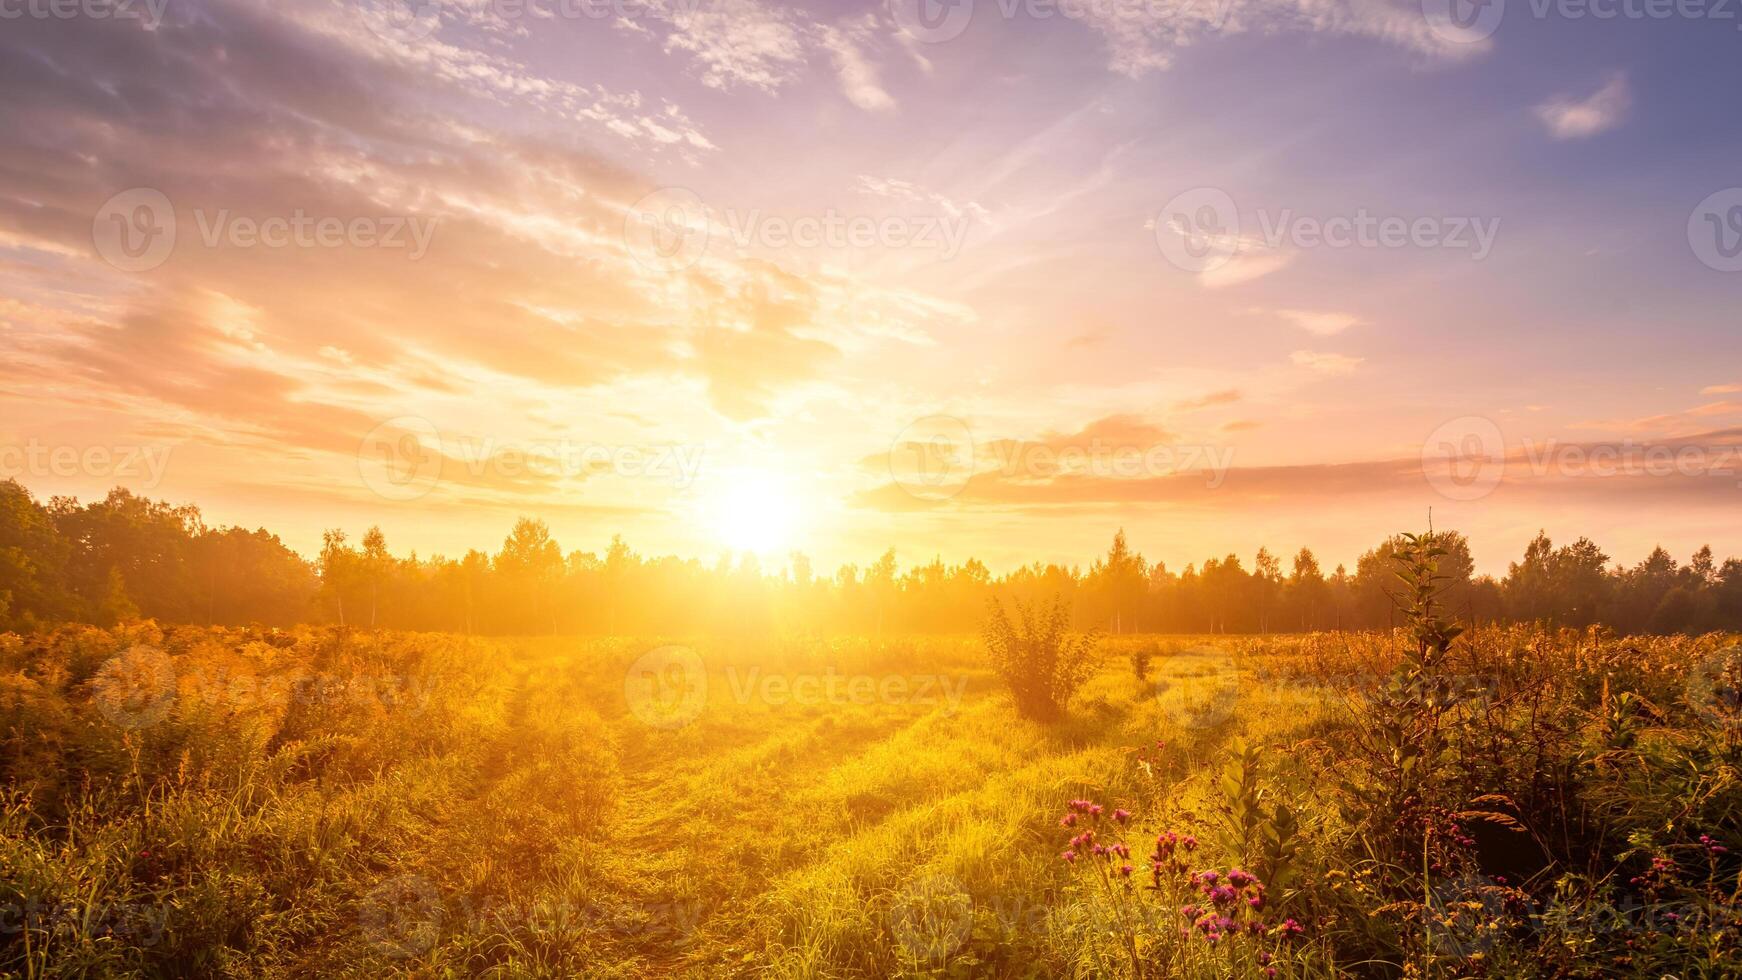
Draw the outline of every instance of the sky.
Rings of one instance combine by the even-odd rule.
[[[566,549],[600,551],[619,532],[637,552],[702,557],[749,549],[776,567],[795,549],[826,567],[895,549],[902,563],[978,557],[998,571],[1036,560],[1085,565],[1122,526],[1137,550],[1176,569],[1211,556],[1314,548],[1327,568],[1428,520],[1469,535],[1480,571],[1502,572],[1540,528],[1559,542],[1587,534],[1628,565],[1652,549],[1742,551],[1742,115],[1742,20],[1733,6],[1688,0],[901,0],[792,5],[750,0],[0,0],[0,471],[39,495],[99,496],[114,486],[201,508],[208,523],[267,527],[311,555],[324,529],[381,527],[396,552],[495,550],[516,516],[541,516]]]

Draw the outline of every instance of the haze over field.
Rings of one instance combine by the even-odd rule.
[[[757,551],[774,568],[801,549],[825,569],[897,548],[903,561],[1086,562],[1121,525],[1148,557],[1179,567],[1208,555],[1315,547],[1326,565],[1352,561],[1386,529],[1435,522],[1468,533],[1479,571],[1499,574],[1541,527],[1558,541],[1589,534],[1629,566],[1661,543],[1677,556],[1735,535],[1742,473],[1742,341],[1734,313],[1742,287],[1742,132],[1734,123],[1742,37],[1721,14],[1605,17],[1561,3],[1463,6],[1258,0],[774,4],[757,0],[381,3],[87,0],[64,8],[17,2],[0,40],[0,472],[39,493],[98,497],[114,485],[201,507],[213,522],[268,526],[311,557],[326,527],[379,524],[398,548],[453,555],[493,546],[517,515],[538,514],[568,546],[600,551],[619,532],[645,554]]]

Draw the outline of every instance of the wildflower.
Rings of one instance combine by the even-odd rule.
[[[1213,887],[1218,883],[1220,876],[1218,872],[1214,870],[1207,870],[1200,873],[1198,877],[1201,883],[1206,886],[1206,890]]]
[[[1134,870],[1132,865],[1128,863],[1121,865],[1120,870],[1121,876],[1129,877]]]
[[[1200,913],[1199,906],[1189,904],[1182,906],[1180,910],[1182,915],[1187,918],[1195,921]]]
[[[1262,892],[1247,899],[1248,906],[1255,911],[1261,910],[1264,903],[1264,898]]]
[[[1257,881],[1257,878],[1253,875],[1240,869],[1236,868],[1230,870],[1227,877],[1230,884],[1237,888],[1242,888]]]
[[[1076,851],[1067,849],[1061,854],[1061,858],[1068,863],[1073,863],[1077,857]]]
[[[1281,934],[1286,937],[1296,936],[1304,933],[1304,929],[1297,921],[1292,918],[1287,918],[1279,927]]]
[[[1216,887],[1209,892],[1212,902],[1219,906],[1224,906],[1233,902],[1237,896],[1236,890],[1227,884]]]
[[[1060,819],[1059,823],[1061,827],[1069,828],[1074,826],[1077,821],[1075,813],[1067,813]]]
[[[1114,811],[1111,817],[1117,822],[1123,824],[1129,820],[1131,815],[1129,811],[1121,808]]]

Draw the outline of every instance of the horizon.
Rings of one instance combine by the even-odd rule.
[[[605,554],[616,538],[643,561],[653,562],[668,558],[709,567],[725,562],[738,567],[747,557],[755,558],[764,576],[790,579],[794,558],[803,557],[812,567],[812,573],[826,578],[849,566],[863,570],[888,552],[896,556],[896,570],[911,570],[940,561],[953,568],[978,560],[996,579],[1035,566],[1055,567],[1076,575],[1086,574],[1096,562],[1106,557],[1106,545],[1118,534],[1125,534],[1132,552],[1149,566],[1161,563],[1167,572],[1174,575],[1234,556],[1249,573],[1254,569],[1256,554],[1261,548],[1281,563],[1285,579],[1289,574],[1290,561],[1303,548],[1310,550],[1326,578],[1341,568],[1352,576],[1359,559],[1408,528],[1385,532],[1356,554],[1346,557],[1328,556],[1310,544],[1280,550],[1261,543],[1250,552],[1220,551],[1178,562],[1154,557],[1121,526],[1105,533],[1101,549],[1084,557],[1062,560],[1038,558],[1006,566],[995,565],[971,554],[947,561],[940,553],[928,558],[903,558],[903,550],[893,544],[870,555],[839,561],[822,561],[799,546],[778,554],[764,554],[752,549],[723,549],[710,555],[666,553],[637,550],[634,540],[615,532],[596,547],[565,545],[563,535],[551,528],[551,540],[560,546],[563,559],[582,554],[596,557]],[[358,527],[327,528],[345,533],[348,542],[357,543],[369,529],[380,529],[387,542],[389,554],[431,562],[457,561],[473,550],[490,557],[500,551],[512,532],[512,524],[504,529],[501,539],[488,540],[455,553],[396,547],[393,533],[377,523]],[[269,525],[249,522],[212,521],[197,501],[162,500],[145,493],[136,496],[174,507],[195,507],[207,528],[267,532],[309,565],[319,565],[321,547],[300,548]],[[1658,544],[1635,560],[1610,555],[1606,570],[1619,573],[1635,567],[1661,549],[1683,566],[1700,548],[1710,548],[1719,564],[1742,555],[1730,553],[1708,541],[1682,554]],[[1469,540],[1474,577],[1502,580],[1526,547],[1521,545],[1514,556],[1500,560],[1497,570],[1483,564],[1481,547]],[[1577,533],[1563,538],[1539,528],[1556,546],[1566,546],[1584,538],[1608,554],[1605,542]],[[550,527],[545,518],[535,513],[518,514],[513,520],[530,519]],[[72,500],[85,506],[102,500],[106,494]],[[1460,529],[1435,525],[1433,532],[1464,535]],[[46,504],[49,498],[32,494],[39,504]]]

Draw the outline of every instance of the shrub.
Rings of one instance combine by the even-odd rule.
[[[1130,656],[1130,663],[1133,673],[1140,684],[1147,683],[1149,670],[1153,653],[1152,647],[1146,645],[1141,645],[1132,649]]]
[[[991,600],[992,611],[982,633],[994,667],[1010,688],[1018,710],[1026,717],[1047,722],[1061,717],[1073,693],[1095,669],[1097,648],[1095,634],[1075,634],[1069,631],[1069,616],[1062,598],[1055,598],[1051,605],[1037,609],[1016,601],[1017,619],[1013,623],[997,600]]]

